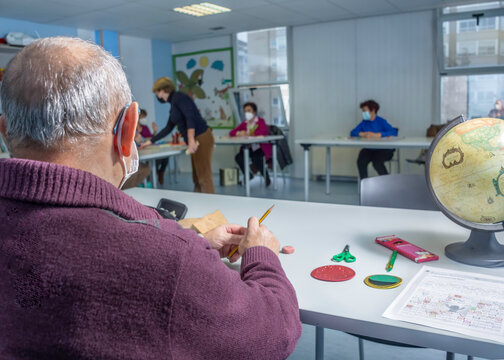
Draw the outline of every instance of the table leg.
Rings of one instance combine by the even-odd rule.
[[[178,168],[177,155],[175,155],[174,157],[173,155],[174,165],[174,183],[177,184],[178,184],[177,174],[178,170]]]
[[[397,148],[397,158],[398,170],[398,174],[402,173],[401,172],[401,165],[400,150],[401,149]]]
[[[450,352],[447,352],[446,355],[446,360],[455,360],[455,356],[454,353]]]
[[[330,194],[330,186],[331,166],[331,149],[328,145],[328,147],[326,147],[326,195]]]
[[[316,332],[315,359],[318,360],[323,360],[324,356],[324,328],[322,327],[316,326]]]
[[[249,159],[249,148],[248,146],[244,146],[244,178],[245,192],[247,197],[251,196],[250,195],[250,181],[249,176],[250,178]]]
[[[275,142],[272,144],[273,158],[273,186],[274,190],[277,190],[277,142]]]
[[[153,158],[153,160],[149,160],[150,165],[151,169],[152,185],[153,189],[157,189],[157,177],[156,166],[156,162]]]
[[[308,202],[309,194],[309,155],[310,145],[308,145],[302,144],[302,145],[304,149],[304,163],[305,167],[304,172],[304,194],[305,192],[304,200]]]

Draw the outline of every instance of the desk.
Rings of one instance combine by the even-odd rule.
[[[367,275],[385,272],[385,266],[390,257],[390,250],[373,242],[376,236],[395,234],[415,244],[424,247],[440,256],[440,260],[428,264],[437,267],[504,276],[504,269],[492,269],[472,267],[454,262],[444,256],[444,247],[449,243],[466,240],[469,231],[453,223],[440,212],[434,211],[408,210],[274,200],[275,207],[264,223],[277,237],[282,245],[294,245],[295,253],[291,255],[280,255],[281,264],[297,292],[302,323],[317,326],[317,359],[323,359],[323,329],[328,328],[350,333],[490,359],[504,358],[504,345],[481,339],[419,325],[388,319],[381,316],[384,311],[422,266],[399,255],[390,274],[403,277],[403,285],[391,290],[372,289],[362,282]],[[265,199],[134,188],[125,191],[145,205],[156,206],[161,196],[185,203],[188,207],[187,217],[200,217],[218,208],[230,222],[245,225],[249,216],[259,216],[272,205],[272,200]],[[350,251],[357,259],[356,263],[344,264],[356,270],[356,275],[352,280],[340,283],[331,283],[319,281],[310,277],[310,272],[316,267],[333,264],[329,258],[342,251],[346,244],[350,244]]]
[[[365,139],[342,137],[334,138],[321,138],[301,139],[294,141],[303,147],[304,153],[305,170],[304,175],[305,201],[308,201],[309,195],[309,151],[311,146],[326,147],[326,194],[330,193],[331,158],[330,147],[356,147],[363,148],[384,149],[417,148],[428,149],[433,139],[425,137],[405,137],[377,139]],[[399,157],[399,149],[398,154]]]
[[[233,137],[223,136],[215,138],[215,145],[236,145],[244,147],[244,168],[245,172],[244,177],[245,193],[248,198],[250,196],[249,161],[249,151],[252,144],[271,143],[273,152],[272,156],[273,166],[273,187],[275,191],[277,188],[277,142],[285,137],[281,135],[275,135],[271,136],[262,136],[240,137]]]
[[[152,145],[146,148],[139,150],[139,161],[147,161],[151,169],[151,173],[152,183],[153,188],[157,188],[156,160],[159,159],[168,158],[173,156],[175,160],[175,180],[177,168],[176,161],[176,156],[184,153],[188,146],[182,145],[174,145],[162,144],[160,145]]]

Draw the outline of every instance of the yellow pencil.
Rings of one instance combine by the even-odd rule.
[[[264,219],[268,216],[272,209],[273,209],[274,205],[272,205],[263,215],[259,220],[259,224],[261,224]],[[227,256],[228,259],[230,259],[238,249],[239,248],[238,244],[234,249],[230,251],[230,252]]]

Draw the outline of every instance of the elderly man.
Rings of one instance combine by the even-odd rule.
[[[234,225],[220,227],[200,237],[193,231],[181,229],[176,222],[162,219],[155,211],[138,203],[118,189],[139,165],[134,138],[139,106],[134,102],[124,73],[118,61],[100,47],[77,39],[59,37],[37,40],[19,53],[9,64],[4,75],[1,97],[4,113],[0,118],[0,129],[14,158],[0,160],[0,358],[8,359],[285,359],[294,348],[301,331],[296,295],[281,267],[278,257],[279,244],[275,237],[254,218],[249,219],[247,229]],[[238,243],[242,261],[240,273],[231,270],[220,260]]]

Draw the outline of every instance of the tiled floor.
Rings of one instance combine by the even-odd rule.
[[[446,353],[438,350],[394,347],[365,341],[364,350],[366,360],[442,360],[446,358]],[[329,195],[325,195],[325,181],[310,181],[310,201],[319,202],[358,205],[359,201],[356,182],[332,182],[331,191]],[[285,183],[280,175],[278,179],[278,190],[273,190],[273,186],[266,188],[260,177],[254,178],[251,183],[251,196],[255,197],[279,199],[302,201],[304,197],[304,184],[303,179],[286,178]],[[331,330],[325,330],[325,359],[350,360],[359,359],[357,338],[342,332]],[[309,360],[315,358],[315,327],[308,325],[303,325],[303,333],[294,352],[288,360]],[[173,190],[192,191],[193,187],[191,173],[183,173],[178,176],[178,184],[167,176],[163,188]],[[229,195],[244,196],[244,187],[240,185],[224,187],[219,185],[219,179],[215,175],[214,180],[216,193]],[[455,360],[466,360],[467,356],[456,355]]]

